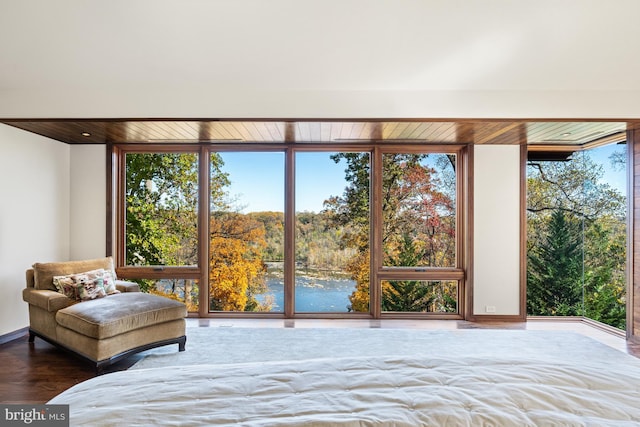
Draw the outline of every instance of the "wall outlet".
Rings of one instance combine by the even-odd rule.
[[[488,313],[494,313],[496,312],[496,308],[495,306],[491,306],[487,305],[489,306],[485,306],[485,312]]]

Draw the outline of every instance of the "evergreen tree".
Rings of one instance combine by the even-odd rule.
[[[541,237],[540,244],[529,251],[528,256],[527,309],[528,315],[582,315],[584,311],[582,304],[582,244],[580,224],[577,220],[570,217],[561,209],[555,209],[552,214],[547,230]]]
[[[528,164],[527,193],[527,247],[529,258],[528,279],[529,295],[538,291],[540,277],[530,277],[534,273],[531,263],[533,258],[540,257],[538,249],[545,245],[553,213],[560,208],[565,214],[565,218],[582,217],[583,261],[582,269],[583,299],[583,315],[624,330],[626,321],[626,197],[606,180],[604,165],[594,160],[595,155],[591,150],[575,153],[572,160],[564,162],[532,162]],[[626,150],[622,147],[615,150],[610,157],[614,169],[625,168]],[[529,314],[543,314],[532,309],[540,306],[531,300],[527,305]],[[563,314],[567,311],[561,307],[556,313]],[[557,277],[556,282],[564,281],[563,277]]]
[[[402,281],[382,281],[382,311],[407,312],[456,312],[457,304],[455,297],[456,286],[440,281],[406,280]],[[410,234],[403,234],[400,251],[397,256],[392,259],[392,265],[397,266],[411,265],[423,257],[422,250],[418,248]]]

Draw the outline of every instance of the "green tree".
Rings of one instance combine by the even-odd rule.
[[[626,206],[626,197],[618,191],[603,181],[604,171],[603,166],[595,162],[587,152],[575,153],[573,160],[564,162],[532,162],[528,163],[527,192],[527,218],[528,234],[527,243],[529,249],[538,244],[538,229],[548,223],[552,212],[558,209],[591,222],[604,215],[612,215],[624,219]]]
[[[606,215],[599,218],[590,225],[585,232],[585,274],[584,281],[585,303],[585,316],[590,318],[621,329],[626,329],[626,280],[624,267],[626,263],[626,228],[624,223],[618,218]]]
[[[197,263],[197,155],[190,153],[127,153],[126,158],[126,261],[127,265],[188,265]]]
[[[540,247],[545,247],[554,216],[558,210],[564,212],[568,222],[580,221],[579,237],[582,248],[582,275],[574,278],[576,286],[580,286],[584,316],[621,328],[625,327],[626,282],[625,278],[626,258],[626,197],[604,181],[604,167],[592,159],[589,151],[574,154],[573,160],[562,162],[532,162],[528,167],[527,247],[529,260],[528,267],[528,298],[532,299],[531,293],[562,294],[568,285],[566,277],[549,278],[544,289],[536,289],[541,276],[549,273],[544,264],[536,263],[531,258],[539,257]],[[623,168],[625,159],[623,148],[614,152],[610,159],[615,168]],[[563,306],[551,312],[560,315],[577,311]],[[532,311],[536,301],[528,301],[528,314],[544,314],[539,311]],[[575,233],[574,229],[566,232]]]
[[[369,203],[370,185],[370,153],[337,153],[330,156],[335,163],[346,162],[345,175],[345,180],[348,184],[342,196],[331,197],[324,204],[324,210],[330,223],[339,226],[349,226],[340,240],[343,247],[354,247],[360,252],[369,251],[369,215],[370,207]]]
[[[457,304],[455,290],[439,281],[404,280],[406,281],[382,281],[382,311],[409,312],[455,312]],[[399,266],[414,265],[423,255],[422,250],[418,248],[410,235],[405,234],[398,255],[391,260],[391,266]]]
[[[542,237],[540,244],[528,252],[528,263],[530,267],[527,284],[527,312],[531,315],[583,315],[582,298],[582,240],[579,220],[567,218],[567,214],[562,209],[556,209],[552,214],[548,229]]]

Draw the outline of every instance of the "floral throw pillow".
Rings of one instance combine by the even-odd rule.
[[[115,281],[116,279],[114,271],[109,269],[105,269],[103,277],[103,286],[105,291],[107,295],[115,294],[120,292],[116,287]]]
[[[104,286],[104,269],[100,269],[87,272],[74,274],[63,276],[53,276],[53,282],[59,292],[72,299],[83,301],[104,297],[107,295]]]

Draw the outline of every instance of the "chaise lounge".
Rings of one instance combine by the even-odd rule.
[[[185,319],[187,312],[185,304],[171,299],[140,292],[137,284],[116,279],[112,257],[90,260],[47,263],[36,263],[26,271],[27,286],[23,291],[23,300],[29,304],[29,341],[33,342],[37,336],[52,344],[71,351],[95,364],[97,371],[101,372],[106,367],[128,356],[151,348],[177,343],[180,351],[186,350]]]

